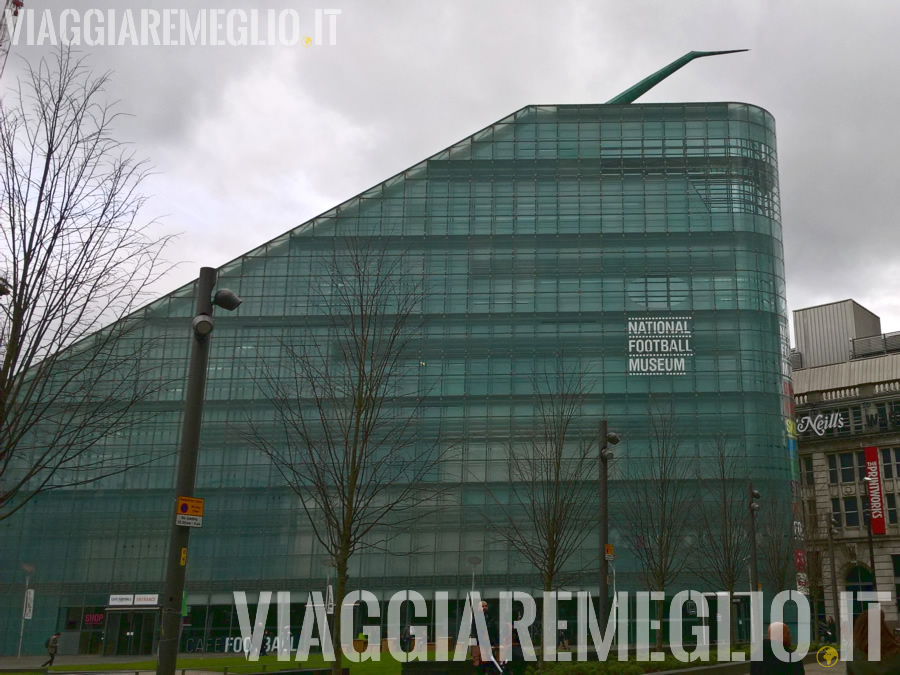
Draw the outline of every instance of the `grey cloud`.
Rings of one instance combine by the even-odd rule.
[[[254,7],[293,8],[310,17],[316,7],[341,7],[337,46],[308,48],[149,48],[107,47],[90,50],[91,63],[98,69],[114,68],[114,94],[133,115],[122,130],[162,173],[152,181],[155,213],[167,213],[166,227],[183,231],[197,263],[220,264],[528,103],[602,102],[691,49],[750,48],[750,53],[697,61],[646,95],[646,101],[739,100],[759,104],[774,113],[778,127],[789,302],[792,308],[853,296],[883,316],[884,329],[900,328],[900,306],[893,299],[900,244],[893,197],[898,183],[898,50],[896,36],[900,7],[893,2],[678,0],[482,2],[350,1],[278,2],[270,0]],[[113,6],[93,1],[50,3],[51,8]],[[203,1],[206,7],[250,7],[250,3]],[[158,0],[146,0],[131,7],[164,7]],[[195,274],[187,265],[172,286]],[[18,53],[32,59],[40,49],[18,49]]]

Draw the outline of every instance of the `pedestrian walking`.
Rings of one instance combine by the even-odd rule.
[[[48,639],[45,644],[45,645],[49,659],[41,665],[42,668],[52,666],[58,651],[58,640],[62,633],[57,632]]]

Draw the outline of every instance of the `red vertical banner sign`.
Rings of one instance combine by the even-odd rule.
[[[885,526],[883,490],[880,471],[880,466],[877,447],[871,446],[865,448],[866,472],[870,510],[870,518],[873,535],[884,535],[886,531]]]

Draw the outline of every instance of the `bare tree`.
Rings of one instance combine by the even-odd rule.
[[[780,492],[773,491],[771,495],[765,495],[760,501],[760,509],[757,516],[757,531],[760,573],[764,585],[770,592],[775,593],[787,590],[796,590],[796,572],[794,554],[796,549],[794,524],[795,520],[791,498]]]
[[[269,458],[289,487],[297,494],[316,537],[336,568],[335,604],[340,606],[347,590],[349,562],[354,555],[366,549],[383,549],[393,536],[407,528],[412,518],[428,513],[438,490],[434,478],[441,454],[439,435],[421,425],[420,412],[424,395],[418,387],[420,358],[415,347],[421,336],[422,289],[404,271],[401,256],[368,246],[365,242],[337,240],[333,257],[326,262],[316,285],[320,291],[315,300],[322,315],[308,318],[320,331],[307,330],[299,344],[281,343],[282,359],[259,384],[274,409],[274,424],[270,429],[252,425],[251,439]],[[332,639],[336,655],[340,654],[341,611],[335,611]],[[335,674],[340,672],[340,657],[333,664]]]
[[[681,452],[681,437],[677,429],[674,408],[652,410],[648,421],[649,440],[647,458],[629,457],[623,475],[627,482],[622,488],[624,512],[622,518],[629,540],[629,547],[638,560],[645,584],[652,590],[663,592],[677,580],[687,568],[693,549],[689,541],[692,536],[696,497],[692,461]],[[657,602],[657,618],[662,626],[664,602]],[[659,629],[656,638],[657,649],[661,649],[663,641],[663,630]]]
[[[812,632],[814,641],[820,641],[825,627],[825,604],[826,593],[830,598],[831,590],[830,579],[826,579],[826,561],[828,554],[828,529],[831,525],[832,515],[829,511],[825,513],[819,513],[814,493],[812,498],[803,500],[801,504],[801,532],[795,532],[795,544],[804,551],[803,562],[805,569],[797,568],[798,574],[805,574],[806,587],[812,611]],[[812,488],[827,483],[827,470],[823,464],[808,474],[801,467],[801,477],[807,488]]]
[[[710,457],[702,464],[706,470],[699,473],[697,477],[700,487],[700,508],[696,510],[696,554],[693,558],[692,570],[702,578],[713,579],[716,583],[716,589],[733,594],[745,576],[750,546],[746,492],[747,471],[744,462],[744,457],[724,434],[717,434],[710,446]],[[731,643],[735,642],[735,620],[733,603],[729,602],[731,634]]]
[[[536,402],[535,416],[526,440],[510,443],[505,450],[510,481],[508,502],[495,498],[491,513],[484,514],[492,530],[538,570],[544,591],[556,590],[574,578],[581,570],[570,566],[573,558],[580,550],[596,517],[596,494],[597,458],[596,431],[587,438],[578,427],[585,398],[589,392],[584,385],[584,375],[572,368],[566,368],[564,358],[557,357],[555,372],[533,374]]]
[[[167,238],[156,237],[138,217],[146,199],[139,191],[147,169],[112,133],[118,114],[103,98],[108,76],[96,77],[64,47],[53,58],[29,67],[16,89],[0,101],[0,149],[4,169],[0,185],[0,447],[0,520],[10,517],[41,491],[97,480],[153,458],[149,456],[104,457],[103,442],[141,419],[134,406],[158,389],[152,378],[137,377],[148,367],[141,357],[145,346],[139,324],[126,316],[143,300],[145,288],[169,269],[159,258]]]

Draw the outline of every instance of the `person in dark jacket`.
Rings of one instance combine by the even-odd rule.
[[[473,664],[479,673],[498,673],[498,664],[493,654],[493,648],[499,645],[499,633],[497,623],[490,614],[488,604],[485,600],[480,603],[480,610],[483,615],[487,629],[488,636],[492,649],[490,653],[482,654],[479,646],[472,646]],[[475,617],[473,617],[472,634],[477,637],[477,632],[475,622]]]
[[[763,661],[751,661],[750,675],[803,675],[805,671],[802,660],[784,662],[774,652],[772,645],[775,642],[781,643],[790,655],[791,635],[789,629],[784,623],[774,622],[768,627],[767,638],[763,640],[762,647]]]
[[[412,640],[411,626],[406,622],[401,629],[399,639],[400,647],[401,651],[406,652],[412,651],[411,650],[413,639]]]
[[[62,633],[57,632],[48,639],[46,646],[48,657],[49,657],[47,661],[41,665],[42,668],[52,666],[58,651],[58,640]]]
[[[832,644],[836,642],[836,624],[833,616],[829,616],[828,620],[826,625],[827,637],[828,642]]]
[[[855,621],[853,633],[853,653],[852,662],[847,663],[847,675],[895,675],[900,672],[900,641],[887,625],[884,613],[879,608],[880,618],[880,653],[875,654],[874,660],[869,660],[869,611],[863,611]]]

